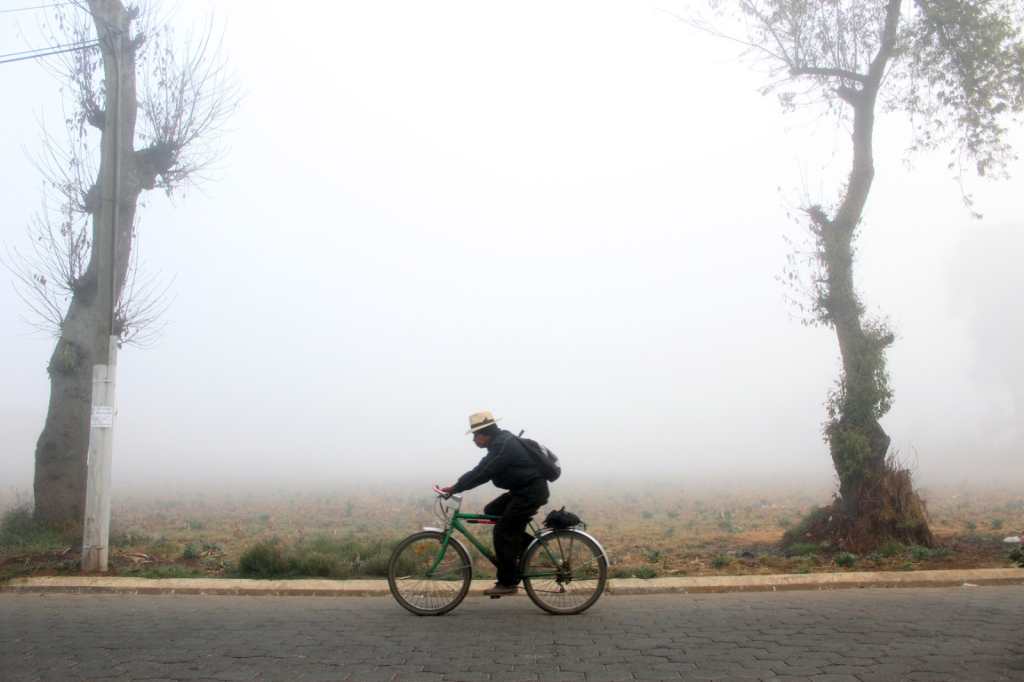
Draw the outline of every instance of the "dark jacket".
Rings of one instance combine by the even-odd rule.
[[[509,431],[501,430],[492,439],[487,447],[487,453],[475,468],[461,476],[453,487],[452,492],[456,493],[474,488],[488,481],[492,482],[496,487],[513,491],[522,488],[543,475],[531,456],[521,444]]]

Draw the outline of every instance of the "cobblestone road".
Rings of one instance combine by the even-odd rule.
[[[454,612],[441,618],[419,618],[405,613],[389,598],[60,595],[0,594],[0,678],[6,682],[34,680],[252,680],[549,681],[572,680],[815,680],[821,682],[864,682],[881,680],[1024,680],[1024,587],[1003,587],[644,596],[607,596],[589,613],[575,617],[546,616],[525,598],[469,599]]]

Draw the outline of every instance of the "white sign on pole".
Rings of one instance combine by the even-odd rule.
[[[114,408],[110,406],[94,406],[92,409],[90,426],[94,428],[113,428]]]

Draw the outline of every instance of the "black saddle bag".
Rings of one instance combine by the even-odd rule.
[[[545,518],[543,525],[547,528],[554,529],[566,529],[584,525],[580,517],[573,513],[565,510],[564,506],[560,509],[549,512]]]

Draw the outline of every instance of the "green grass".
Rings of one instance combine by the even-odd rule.
[[[856,562],[857,556],[848,552],[840,552],[835,556],[834,560],[837,565],[846,568],[851,568]]]
[[[640,566],[632,571],[632,577],[643,579],[649,579],[657,577],[658,573],[655,569],[649,566]]]
[[[649,563],[658,563],[661,559],[662,551],[657,549],[651,549],[645,548],[642,552],[645,560]]]
[[[153,537],[138,530],[131,529],[126,531],[112,531],[110,535],[109,542],[112,547],[132,547],[152,545],[155,541]]]
[[[76,560],[63,558],[62,552],[70,543],[61,534],[34,520],[29,506],[19,506],[5,512],[0,519],[0,559],[4,559],[0,568],[0,581],[24,575],[28,575],[41,568],[60,571],[73,569],[77,564]]]
[[[31,509],[25,505],[6,511],[0,519],[0,553],[7,554],[23,554],[48,552],[61,549],[66,545],[65,541],[58,532],[36,522],[33,518]]]
[[[141,578],[191,578],[204,577],[206,573],[192,569],[173,564],[148,567],[142,567],[123,572],[121,575]]]
[[[900,555],[904,552],[905,548],[902,544],[896,541],[887,541],[878,548],[878,553],[881,557],[890,558]]]
[[[817,554],[821,549],[817,543],[796,542],[791,544],[785,548],[784,554],[788,557],[801,556],[811,556]]]
[[[391,541],[346,539],[338,540],[324,535],[286,545],[276,538],[257,543],[243,552],[238,561],[238,572],[242,577],[263,578],[290,578],[309,577],[332,578],[383,577],[387,576],[387,566],[395,543]]]

